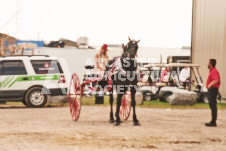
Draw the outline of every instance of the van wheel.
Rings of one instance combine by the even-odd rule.
[[[23,101],[22,99],[22,103],[27,107],[29,107],[24,99]]]
[[[47,100],[47,96],[46,94],[42,94],[42,88],[40,87],[34,87],[30,89],[29,89],[26,94],[25,98],[26,104],[30,107],[37,108],[42,107],[46,104]]]

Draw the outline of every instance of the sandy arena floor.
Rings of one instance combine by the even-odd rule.
[[[80,118],[77,122],[72,121],[68,107],[57,107],[33,109],[29,108],[9,108],[1,107],[0,110],[0,145],[1,151],[7,150],[26,151],[49,150],[47,151],[70,150],[91,150],[89,151],[98,150],[151,150],[193,150],[202,151],[225,150],[226,146],[226,110],[219,110],[218,127],[205,127],[204,123],[210,121],[210,110],[206,109],[188,109],[184,110],[178,109],[159,109],[137,108],[137,116],[142,126],[136,127],[132,126],[132,116],[118,127],[113,126],[112,124],[108,123],[109,115],[109,106],[83,106]]]

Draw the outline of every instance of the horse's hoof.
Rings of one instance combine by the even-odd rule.
[[[114,119],[110,119],[109,122],[110,123],[114,123]]]
[[[114,126],[120,126],[121,121],[120,123],[120,121],[116,121],[114,124]]]
[[[134,124],[132,125],[136,126],[140,126],[140,125],[139,121],[136,121],[132,123]]]

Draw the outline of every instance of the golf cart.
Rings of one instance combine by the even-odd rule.
[[[165,64],[159,63],[155,63],[151,64],[147,64],[142,67],[140,67],[140,69],[142,80],[138,83],[139,87],[140,85],[139,92],[143,94],[143,100],[150,101],[154,99],[158,99],[158,95],[159,91],[162,87],[166,86],[167,84],[163,82],[161,82],[159,77],[161,77],[162,68],[165,68]]]
[[[199,69],[200,66],[196,64],[177,63],[170,63],[165,66],[171,67],[170,68],[170,79],[175,83],[176,87],[165,87],[159,91],[159,100],[164,102],[167,101],[169,102],[169,96],[173,95],[174,92],[181,91],[177,93],[179,98],[181,93],[184,97],[188,97],[188,98],[192,96],[194,98],[195,95],[194,94],[188,92],[194,92],[196,93],[196,97],[194,101],[207,103],[208,102],[207,95],[207,89],[204,85],[203,81],[200,74]],[[188,78],[187,80],[189,84],[189,86],[186,91],[185,88],[181,86],[181,84],[178,77],[179,77],[179,68],[184,67],[186,66],[189,67],[191,72],[190,75],[195,78],[195,80],[191,80],[191,78]],[[172,67],[173,68],[177,67],[177,71],[172,71]],[[219,101],[221,98],[220,93],[218,96]],[[192,88],[191,89],[191,84],[194,87]],[[184,90],[184,91],[182,90],[183,88]],[[193,89],[193,91],[190,90]]]

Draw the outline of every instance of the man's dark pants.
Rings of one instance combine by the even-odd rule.
[[[211,123],[216,123],[217,117],[217,102],[218,88],[212,88],[208,89],[208,91],[207,95],[209,102],[209,106],[211,110],[212,118]]]

